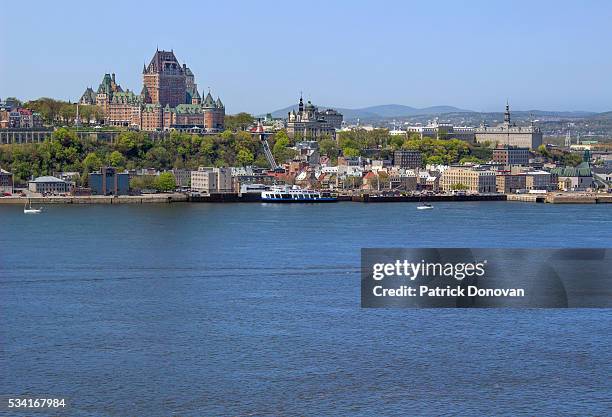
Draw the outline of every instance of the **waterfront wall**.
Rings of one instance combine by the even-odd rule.
[[[368,203],[369,202],[415,202],[448,202],[471,201],[506,201],[506,195],[502,194],[488,195],[466,195],[462,196],[458,195],[442,195],[418,196],[377,196],[364,194],[359,196],[353,196],[351,201]]]
[[[172,194],[160,194],[136,196],[77,196],[55,197],[6,197],[0,198],[0,204],[13,204],[24,205],[29,201],[33,206],[51,204],[136,204],[159,203],[163,203],[184,202],[189,200],[186,195],[178,193]]]
[[[612,203],[612,194],[579,193],[548,193],[547,195],[537,194],[521,194],[471,195],[461,196],[453,195],[413,196],[386,196],[362,195],[350,196],[346,195],[338,197],[338,201],[364,203],[423,202],[455,202],[478,201],[508,201],[534,203],[569,204],[597,204]],[[0,197],[0,204],[8,204],[23,205],[30,201],[33,206],[51,204],[137,204],[160,203],[192,202],[197,203],[246,203],[261,202],[261,196],[256,194],[248,194],[240,195],[236,193],[228,193],[199,196],[190,196],[179,193],[158,194],[135,196],[77,196],[55,197]]]

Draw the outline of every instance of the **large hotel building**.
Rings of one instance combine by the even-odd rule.
[[[104,112],[106,125],[130,127],[148,131],[158,131],[174,129],[181,130],[218,131],[224,128],[225,108],[220,99],[214,99],[209,91],[203,101],[199,93],[193,72],[184,64],[180,64],[172,51],[163,51],[157,50],[148,66],[143,66],[143,87],[139,95],[128,89],[124,91],[115,79],[115,74],[106,74],[95,93],[91,87],[87,88],[80,99],[81,105],[98,105]]]

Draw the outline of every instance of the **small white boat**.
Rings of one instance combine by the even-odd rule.
[[[38,209],[32,208],[31,203],[26,203],[24,206],[24,214],[38,214],[42,212],[42,207]]]
[[[431,204],[427,203],[422,203],[417,206],[417,210],[429,210],[434,208]]]

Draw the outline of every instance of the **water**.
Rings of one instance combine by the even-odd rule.
[[[341,203],[329,205],[198,204],[111,206],[47,206],[45,214],[25,216],[21,207],[0,206],[0,344],[0,395],[50,394],[70,399],[69,415],[87,416],[330,415],[430,415],[610,415],[612,384],[612,311],[606,310],[364,310],[359,307],[359,250],[363,247],[612,247],[612,206],[567,206],[497,202],[469,203],[436,203],[433,211],[417,211],[414,203],[374,204]]]

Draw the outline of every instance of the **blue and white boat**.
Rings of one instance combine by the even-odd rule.
[[[313,190],[303,189],[297,186],[292,186],[286,185],[284,186],[273,186],[268,190],[262,191],[261,198],[263,202],[290,203],[312,203],[335,202],[338,200],[336,195],[329,192],[324,192]]]

